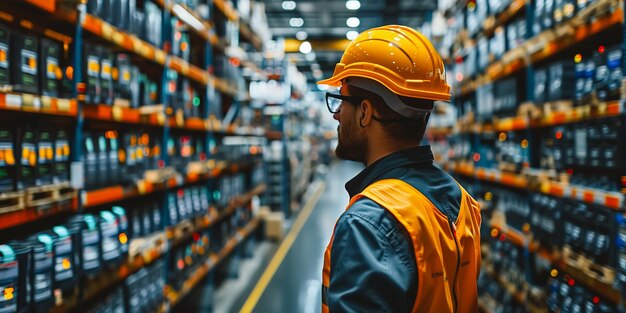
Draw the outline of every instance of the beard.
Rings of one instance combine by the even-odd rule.
[[[364,136],[359,133],[358,130],[352,121],[347,121],[338,126],[338,144],[335,150],[336,155],[341,159],[365,163],[367,145],[367,141],[365,140]]]

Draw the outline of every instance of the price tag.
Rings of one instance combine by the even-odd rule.
[[[6,106],[10,108],[20,109],[22,106],[22,99],[21,97],[17,95],[7,94],[6,97]]]
[[[59,111],[68,112],[70,111],[71,105],[71,100],[67,99],[57,99],[57,108]]]
[[[112,109],[112,114],[113,120],[117,121],[121,121],[123,118],[123,112],[122,108],[117,106],[113,106]]]

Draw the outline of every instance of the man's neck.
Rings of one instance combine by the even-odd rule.
[[[386,143],[381,144],[374,144],[370,145],[370,150],[366,159],[366,167],[372,164],[378,160],[382,158],[398,151],[410,148],[414,148],[419,147],[419,144],[411,143],[402,144],[392,143]]]

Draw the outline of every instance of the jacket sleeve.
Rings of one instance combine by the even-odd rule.
[[[331,252],[331,262],[330,283],[328,291],[328,305],[331,313],[350,312],[410,312],[412,308],[414,297],[407,297],[406,285],[411,276],[407,274],[407,266],[398,261],[397,252],[397,246],[390,242],[388,235],[382,232],[375,222],[357,214],[346,213],[340,219],[335,230],[335,235]]]

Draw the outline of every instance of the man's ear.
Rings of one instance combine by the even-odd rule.
[[[373,112],[373,106],[370,100],[366,99],[365,99],[361,101],[360,106],[361,110],[361,114],[359,118],[359,122],[361,126],[361,127],[365,127],[369,125],[371,123]]]

